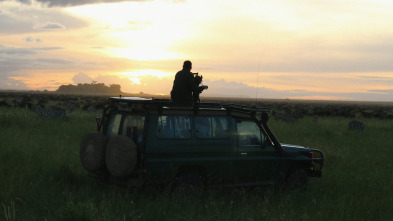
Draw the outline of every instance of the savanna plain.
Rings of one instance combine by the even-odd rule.
[[[259,220],[393,220],[393,160],[392,145],[393,125],[393,104],[358,103],[354,104],[338,103],[338,109],[345,109],[350,115],[328,114],[334,109],[325,102],[294,102],[282,100],[279,105],[273,101],[258,103],[261,105],[273,107],[272,112],[287,112],[300,107],[304,109],[305,105],[310,105],[319,112],[305,114],[295,121],[288,122],[276,119],[272,116],[268,123],[280,142],[300,145],[322,150],[325,158],[322,177],[309,179],[307,191],[284,192],[264,187],[254,188],[240,188],[206,189],[202,194],[185,196],[174,195],[166,191],[153,188],[139,189],[132,188],[125,183],[104,180],[90,174],[82,168],[79,156],[80,141],[87,132],[96,130],[95,116],[100,116],[99,112],[86,111],[81,109],[66,112],[66,117],[43,117],[26,108],[0,107],[0,220],[215,220],[242,220],[246,221]],[[362,130],[348,130],[348,122],[354,119],[363,122],[366,127]],[[357,110],[361,104],[365,106],[362,113]],[[374,107],[385,114],[375,114]]]

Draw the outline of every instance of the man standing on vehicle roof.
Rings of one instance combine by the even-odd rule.
[[[183,69],[176,74],[175,79],[173,83],[173,87],[171,93],[171,99],[176,102],[193,102],[193,95],[196,91],[197,86],[194,81],[194,77],[192,72],[191,74],[192,65],[191,61],[187,60],[183,62]]]

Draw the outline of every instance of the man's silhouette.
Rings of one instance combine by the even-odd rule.
[[[173,83],[173,87],[171,93],[171,99],[176,102],[193,102],[193,94],[196,90],[197,85],[195,83],[193,74],[191,73],[192,65],[191,61],[187,60],[183,62],[183,69],[176,74],[175,79]]]

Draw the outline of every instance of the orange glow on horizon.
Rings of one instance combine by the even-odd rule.
[[[301,96],[295,97],[289,96],[288,99],[295,100],[324,100],[328,101],[341,100],[351,100],[351,98],[349,97],[342,97],[326,96]]]

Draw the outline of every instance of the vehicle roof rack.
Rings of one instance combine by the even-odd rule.
[[[238,104],[228,103],[230,104],[224,104],[223,106],[227,107],[225,108],[230,108],[235,110],[244,111],[249,111],[264,112],[268,112],[270,111],[268,107],[262,107],[254,105],[250,105]]]
[[[194,102],[174,102],[168,99],[145,98],[137,97],[123,97],[113,97],[109,98],[109,106],[115,106],[130,107],[135,105],[133,104],[139,104],[143,106],[144,111],[154,110],[158,110],[160,113],[164,110],[192,110],[196,113],[200,110],[226,111],[230,114],[232,112],[238,112],[246,114],[254,115],[258,114],[262,112],[270,112],[269,108],[253,105],[236,104],[232,103]]]

